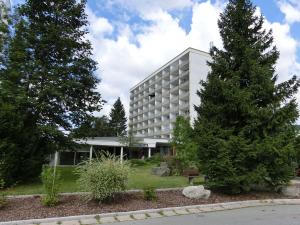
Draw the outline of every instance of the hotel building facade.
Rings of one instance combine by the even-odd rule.
[[[209,71],[209,67],[206,62],[212,59],[208,53],[193,48],[189,48],[164,65],[135,86],[130,89],[130,101],[129,124],[129,129],[131,129],[134,135],[150,138],[170,139],[176,118],[179,115],[189,118],[192,124],[196,117],[196,113],[194,109],[194,105],[199,105],[200,101],[196,93],[200,86],[199,84],[200,80],[205,80]]]

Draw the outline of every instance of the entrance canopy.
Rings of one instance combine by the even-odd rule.
[[[84,144],[92,146],[99,146],[118,147],[128,147],[124,142],[123,144],[119,137],[93,137],[95,138],[78,139],[74,141],[79,144]],[[155,139],[149,138],[137,137],[135,138],[136,144],[133,144],[137,147],[154,148],[156,148],[158,144],[159,145],[165,145],[169,143],[169,139]]]

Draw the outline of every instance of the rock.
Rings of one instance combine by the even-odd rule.
[[[168,166],[167,162],[161,162],[160,165],[160,167],[168,167]]]
[[[156,167],[152,168],[152,174],[160,176],[169,176],[170,174],[170,169],[167,167]]]
[[[300,197],[300,181],[296,180],[292,180],[290,184],[282,189],[282,191],[283,195],[291,197]]]
[[[210,197],[211,191],[209,190],[205,190],[203,185],[199,185],[201,186],[190,186],[183,189],[182,194],[186,197],[192,199],[208,199]]]

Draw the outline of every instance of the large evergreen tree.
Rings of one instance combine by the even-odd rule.
[[[100,110],[102,103],[100,94],[96,92],[96,86],[99,81],[95,75],[96,63],[92,58],[92,50],[90,42],[86,40],[87,28],[87,17],[84,11],[86,2],[85,0],[78,1],[74,0],[28,0],[18,8],[14,26],[14,34],[9,45],[7,67],[1,75],[1,123],[7,124],[11,129],[1,134],[0,152],[6,162],[2,174],[9,183],[35,177],[40,173],[41,167],[49,153],[58,150],[68,147],[72,142],[65,132],[71,130],[74,125],[79,127],[93,111]],[[14,116],[16,123],[12,124],[9,116]],[[2,113],[11,110],[14,114]]]
[[[294,124],[298,116],[297,105],[294,96],[299,86],[299,80],[295,77],[283,83],[277,83],[277,76],[275,72],[275,63],[280,55],[273,43],[272,31],[263,30],[264,16],[257,16],[255,7],[250,0],[230,0],[218,23],[223,43],[224,49],[211,48],[212,61],[208,63],[212,71],[208,74],[207,81],[200,82],[202,86],[198,94],[202,103],[196,109],[198,113],[198,118],[195,125],[197,140],[199,147],[199,157],[203,171],[208,176],[208,185],[212,188],[233,193],[248,191],[253,187],[260,185],[272,187],[287,183],[293,174],[293,162],[295,155],[294,147],[295,135],[295,128]]]
[[[127,125],[127,121],[125,112],[124,107],[119,97],[114,104],[111,110],[110,115],[110,125],[113,131],[113,135],[116,136],[122,136],[126,134]]]

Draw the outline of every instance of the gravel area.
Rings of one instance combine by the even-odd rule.
[[[158,192],[156,201],[144,201],[142,193],[126,193],[118,195],[113,202],[104,204],[93,201],[86,202],[82,197],[77,195],[69,196],[62,196],[58,205],[54,207],[46,207],[42,205],[40,197],[9,199],[7,206],[0,210],[0,222],[18,220],[47,218],[52,217],[59,217],[81,215],[87,215],[104,213],[115,212],[134,211],[143,209],[160,208],[180,206],[216,203],[246,200],[271,199],[287,198],[279,194],[263,193],[256,193],[234,196],[225,195],[213,193],[208,200],[192,200],[185,197],[181,194],[181,191],[165,191],[163,192]]]

